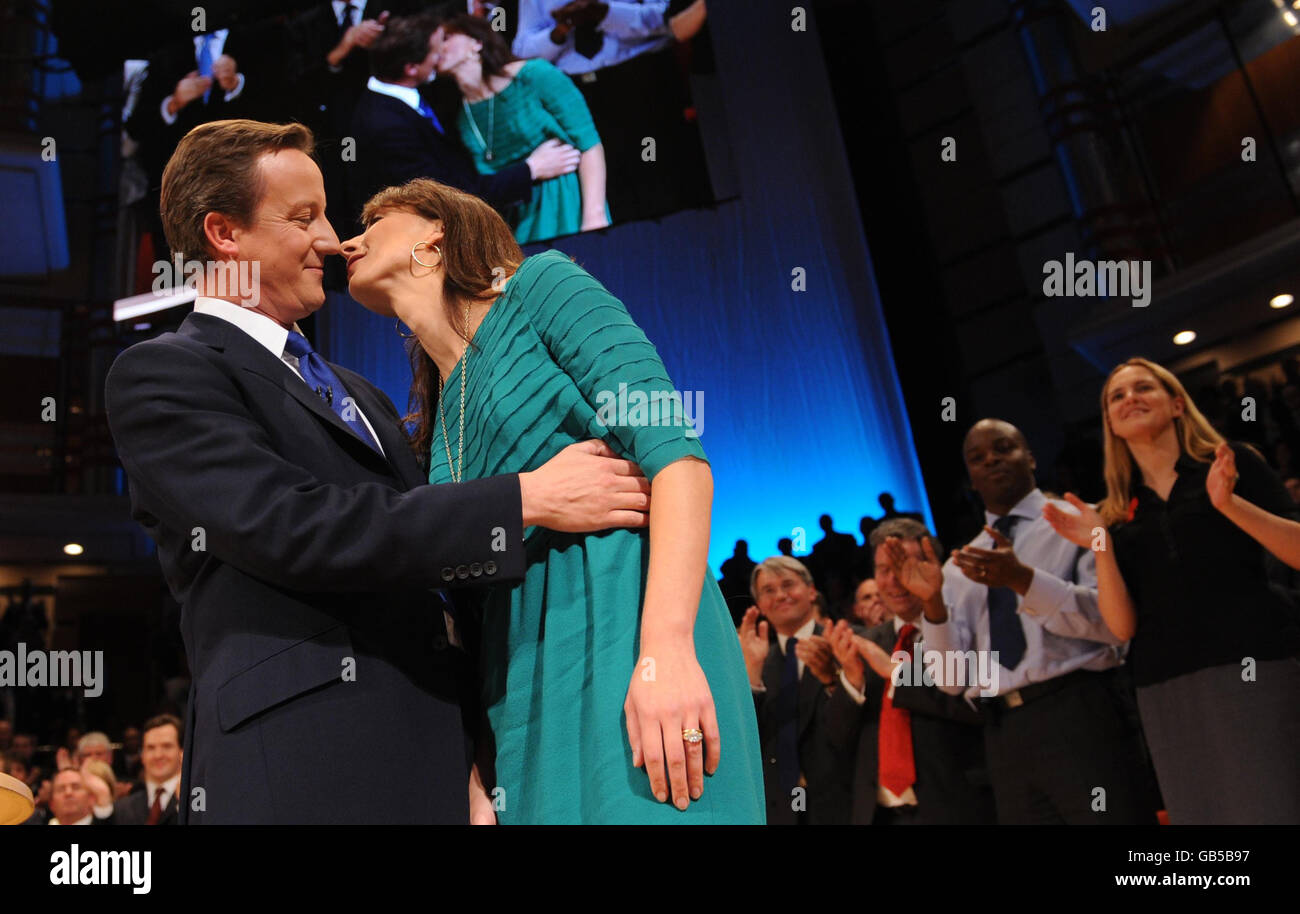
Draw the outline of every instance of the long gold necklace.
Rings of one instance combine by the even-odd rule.
[[[452,466],[451,454],[445,420],[442,394],[444,387],[443,380],[439,372],[439,391],[438,402],[441,427],[444,439],[444,446],[449,472],[454,483],[460,483],[463,478],[463,461],[467,366],[470,347],[469,325],[470,319],[470,307],[467,302],[465,309],[464,332],[467,347],[458,363],[461,367],[460,380],[460,407],[458,453],[456,467]]]

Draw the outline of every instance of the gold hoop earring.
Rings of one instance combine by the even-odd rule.
[[[429,245],[429,243],[421,241],[416,243],[411,250],[411,257],[417,263],[428,268],[440,266],[442,262],[442,253],[440,249],[437,245]],[[428,264],[421,261],[415,253],[422,245],[429,246],[439,255],[440,259],[439,264]]]

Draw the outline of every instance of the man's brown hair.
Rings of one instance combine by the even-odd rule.
[[[204,218],[209,211],[222,213],[244,226],[251,225],[265,190],[265,181],[259,162],[262,155],[292,148],[312,156],[314,149],[314,138],[310,129],[298,123],[272,124],[246,119],[211,121],[193,128],[180,141],[168,162],[162,176],[160,213],[166,239],[174,255],[179,253],[184,259],[205,260],[211,257],[203,227]]]
[[[151,730],[166,726],[170,726],[175,729],[178,744],[183,742],[183,726],[179,718],[171,714],[159,714],[146,721],[141,732],[142,736]]]

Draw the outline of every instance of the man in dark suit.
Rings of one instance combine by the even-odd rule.
[[[373,74],[353,114],[351,135],[356,141],[355,161],[345,161],[349,216],[355,223],[366,200],[384,187],[402,184],[416,177],[426,177],[478,196],[505,215],[514,204],[531,200],[532,183],[575,171],[581,154],[574,148],[551,139],[537,147],[526,160],[489,175],[479,174],[455,132],[453,117],[458,109],[443,108],[441,117],[419,90],[433,77],[439,51],[436,17],[423,15],[390,20],[385,30],[369,49]]]
[[[853,750],[862,715],[838,679],[830,650],[814,617],[816,590],[807,567],[793,558],[778,556],[764,560],[754,570],[750,587],[757,605],[749,609],[741,623],[740,638],[755,702],[764,762],[764,780],[768,824],[848,824]],[[776,635],[776,650],[769,639],[769,622]]]
[[[470,750],[461,704],[473,688],[463,655],[449,640],[442,601],[432,588],[516,582],[524,573],[523,528],[534,525],[575,532],[644,524],[650,488],[634,467],[595,441],[571,446],[535,472],[429,487],[387,396],[363,378],[316,355],[295,324],[324,304],[321,263],[340,246],[327,220],[322,175],[310,157],[312,133],[302,126],[226,121],[199,126],[181,141],[164,175],[161,204],[172,247],[233,269],[199,277],[195,310],[175,332],[135,345],[119,355],[107,378],[107,416],[128,481],[134,516],[155,541],[166,580],[182,608],[181,627],[193,679],[184,726],[181,823],[467,822]],[[222,287],[258,267],[253,294]],[[221,212],[201,205],[223,200]]]
[[[841,666],[846,691],[862,707],[863,717],[854,763],[853,824],[980,824],[994,821],[993,801],[983,756],[982,717],[964,700],[908,675],[895,675],[893,656],[925,651],[918,639],[924,602],[904,585],[923,552],[922,540],[931,539],[922,523],[897,517],[879,524],[869,539],[875,550],[876,581],[882,597],[895,618],[858,635],[842,620],[827,636],[833,652]]]
[[[146,722],[143,735],[142,760],[144,775],[142,789],[137,789],[116,804],[114,818],[118,825],[174,825],[178,823],[179,794],[182,769],[182,726],[179,719],[171,715],[160,715]]]

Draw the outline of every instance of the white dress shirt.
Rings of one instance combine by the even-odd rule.
[[[1121,664],[1123,643],[1109,631],[1098,611],[1095,554],[1060,537],[1041,515],[1048,498],[1036,487],[1008,512],[1020,518],[1011,531],[1014,551],[1020,562],[1034,570],[1031,583],[1024,597],[1017,595],[1018,611],[1026,641],[1025,654],[1014,671],[999,666],[997,689],[999,695],[1081,669],[1101,671]],[[988,610],[988,586],[969,579],[950,558],[943,567],[943,598],[949,617],[943,624],[921,622],[927,649],[942,651],[989,651],[990,645]],[[963,694],[973,706],[979,701],[981,685],[936,684],[949,694]],[[978,548],[993,549],[995,544],[987,532],[982,532],[970,544]],[[985,512],[986,523],[992,528],[998,516]],[[1072,510],[1065,501],[1051,502],[1067,510]]]
[[[419,114],[421,96],[415,87],[409,87],[382,81],[372,75],[367,82],[367,89],[382,94],[390,96],[399,100],[406,104]]]
[[[812,636],[816,625],[816,617],[812,616],[803,626],[794,633],[793,637],[802,640]],[[787,640],[792,636],[782,634],[778,632],[777,636],[780,653],[785,656]],[[760,682],[757,686],[751,683],[751,692],[756,693],[766,693],[766,685]],[[798,678],[801,679],[805,667],[803,660],[797,660]]]
[[[194,312],[205,314],[224,320],[236,326],[279,359],[305,384],[296,357],[286,351],[286,343],[289,332],[274,320],[260,312],[220,299],[201,296],[195,299]],[[383,447],[373,427],[354,398],[354,407],[383,455]],[[295,323],[293,330],[301,334],[299,326]]]
[[[221,56],[229,29],[221,29],[208,34],[212,39],[210,46],[210,53],[213,64]],[[169,95],[163,98],[160,111],[163,121],[169,125],[173,125],[177,121],[181,108],[174,113],[168,113],[168,107]],[[224,101],[230,101],[239,96],[245,86],[245,76],[241,73],[237,73],[237,83],[234,89],[224,92]],[[200,53],[204,35],[195,35],[194,40],[194,49],[196,64]],[[214,77],[213,86],[219,90]]]
[[[162,783],[146,780],[145,784],[146,790],[146,809],[152,808],[155,791],[161,788],[162,792],[159,805],[161,809],[165,811],[171,801],[172,796],[178,791],[181,776],[179,772],[167,781]]]

